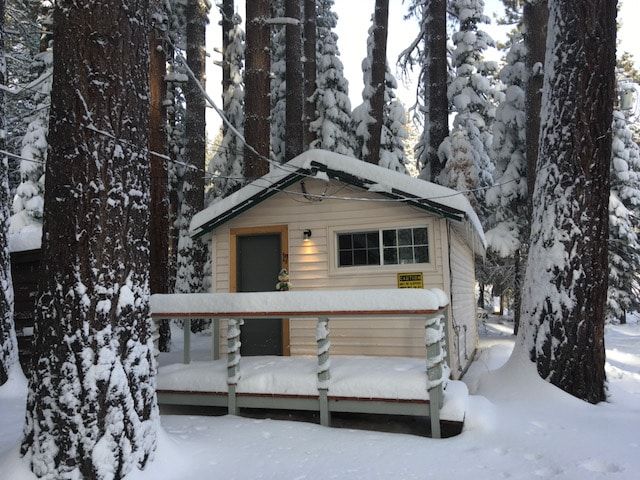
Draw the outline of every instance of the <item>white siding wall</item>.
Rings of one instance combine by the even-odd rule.
[[[450,237],[451,249],[451,285],[452,297],[450,313],[453,327],[457,327],[450,332],[449,342],[451,350],[450,364],[454,378],[458,377],[461,372],[469,363],[477,346],[477,327],[476,316],[474,255],[471,249],[465,244],[457,233],[452,228]]]
[[[449,291],[448,269],[444,277],[443,237],[446,233],[446,221],[401,203],[383,202],[378,203],[327,199],[320,202],[308,200],[300,194],[300,184],[295,184],[288,189],[294,194],[279,193],[221,226],[214,233],[214,292],[229,292],[229,229],[236,228],[275,225],[288,225],[290,281],[294,290],[333,289],[395,288],[397,272],[423,271],[426,288],[439,288]],[[359,231],[384,227],[418,226],[428,225],[431,263],[418,268],[412,265],[394,266],[336,268],[335,237],[337,231]],[[336,354],[360,354],[420,357],[424,355],[424,325],[423,321],[406,319],[393,321],[388,319],[352,320],[331,321],[332,352]],[[315,321],[294,320],[290,322],[291,355],[315,354]],[[320,193],[326,191],[327,195],[362,198],[366,197],[381,198],[376,194],[345,186],[335,182],[327,183],[306,180],[306,191]],[[312,229],[312,236],[310,242],[303,242],[304,229]],[[473,267],[472,269],[468,282],[473,283]],[[223,325],[221,339],[225,334]]]

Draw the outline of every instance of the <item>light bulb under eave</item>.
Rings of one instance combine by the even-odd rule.
[[[306,242],[310,241],[310,239],[312,235],[312,233],[310,229],[305,229],[303,232],[303,241]]]

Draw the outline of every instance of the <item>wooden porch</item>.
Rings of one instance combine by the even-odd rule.
[[[158,375],[158,399],[161,404],[225,407],[230,414],[238,414],[240,409],[275,409],[319,412],[321,425],[330,426],[332,412],[343,412],[428,417],[432,438],[441,437],[441,422],[463,424],[468,392],[463,382],[448,381],[443,352],[446,296],[440,291],[394,289],[361,291],[281,292],[157,295],[152,296],[152,316],[155,320],[179,318],[185,321],[183,362],[160,367]],[[329,319],[343,318],[360,319],[364,328],[367,318],[384,317],[390,320],[407,317],[425,319],[425,358],[330,356]],[[240,333],[243,318],[287,318],[291,320],[316,318],[317,357],[240,357]],[[190,319],[212,319],[211,346],[211,360],[191,362]],[[220,319],[228,321],[225,358],[219,358],[217,333]]]

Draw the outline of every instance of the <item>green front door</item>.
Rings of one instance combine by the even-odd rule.
[[[267,235],[237,236],[237,283],[236,287],[238,292],[251,292],[272,291],[276,290],[277,277],[281,267],[281,247],[279,234],[265,234]],[[282,324],[282,319],[245,319],[244,324],[241,329],[241,355],[245,356],[266,355],[283,355]]]

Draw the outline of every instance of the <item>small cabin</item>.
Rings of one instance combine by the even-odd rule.
[[[212,293],[275,291],[282,268],[288,270],[290,291],[410,288],[441,289],[449,298],[445,336],[448,362],[454,380],[462,375],[474,356],[477,340],[474,261],[476,256],[484,256],[485,242],[480,222],[465,196],[451,189],[349,157],[321,150],[311,150],[282,165],[273,165],[270,173],[256,180],[194,216],[191,226],[191,236],[210,243],[212,255]],[[334,355],[401,357],[424,357],[424,322],[412,318],[391,324],[383,318],[371,318],[364,329],[345,318],[333,320],[331,348]],[[317,349],[315,322],[276,319],[259,322],[244,321],[241,340],[241,356],[264,355],[314,355]],[[220,351],[225,352],[226,322],[219,322]]]

